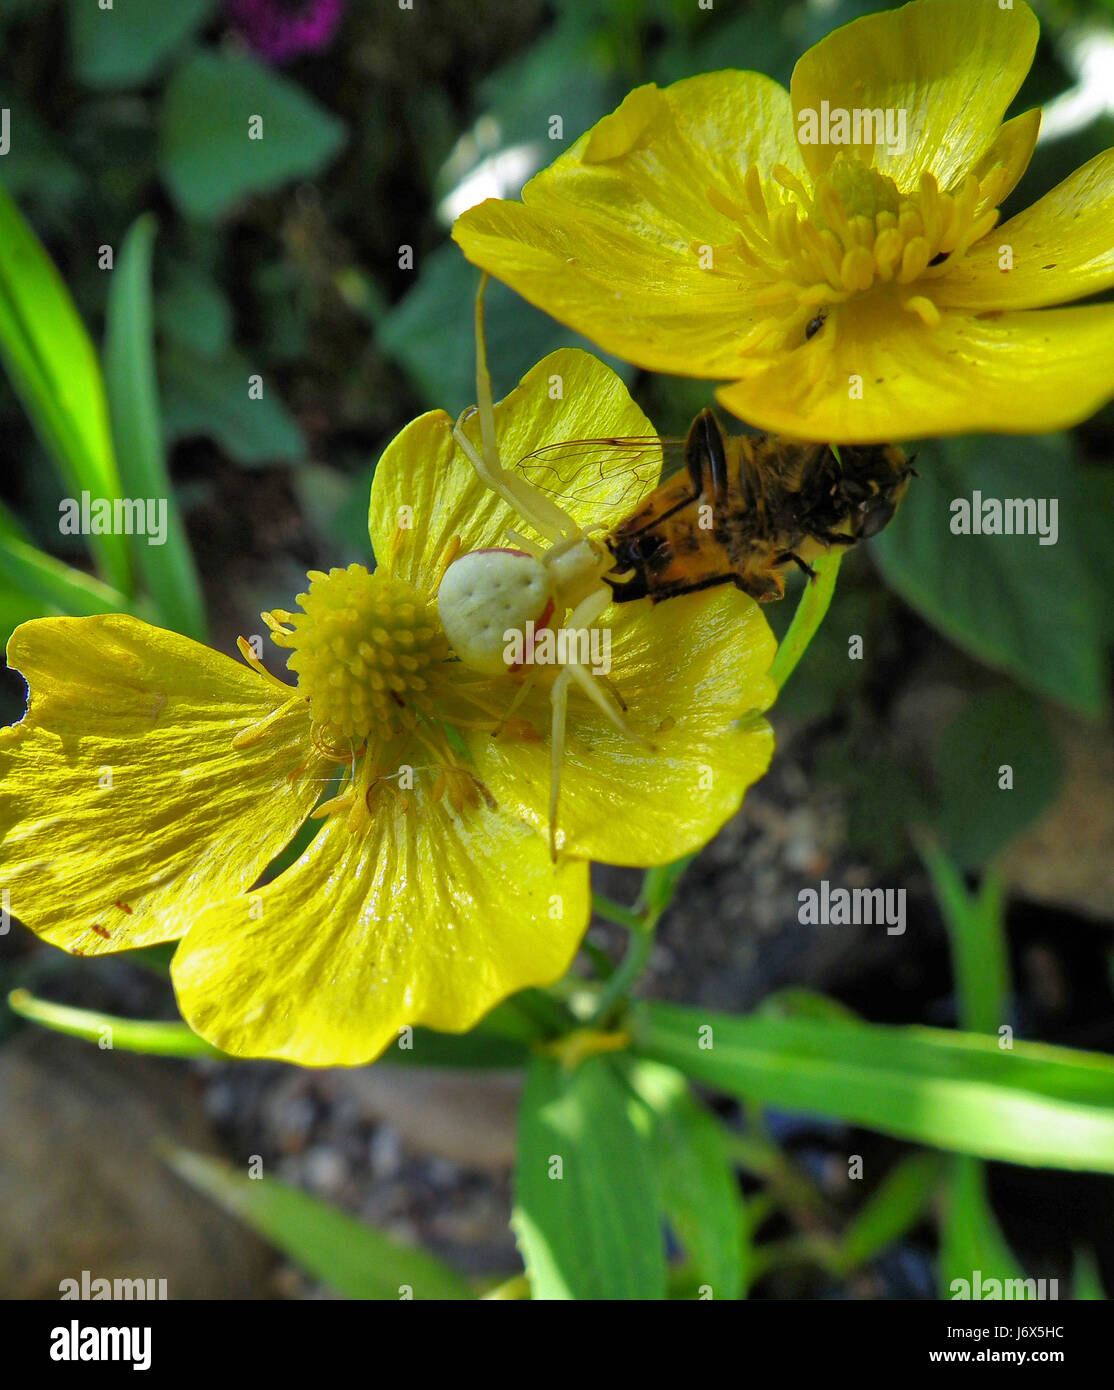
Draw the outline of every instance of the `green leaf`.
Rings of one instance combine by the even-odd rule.
[[[446,1034],[414,1027],[411,1047],[402,1047],[397,1043],[387,1048],[378,1061],[382,1064],[430,1066],[445,1068],[519,1068],[528,1060],[529,1051],[525,1042],[503,1036],[493,1031],[485,1031],[483,1024],[464,1035]]]
[[[873,542],[874,554],[890,586],[953,641],[985,663],[1008,672],[1030,688],[1093,715],[1101,711],[1106,695],[1102,637],[1106,602],[1081,539],[1090,530],[1081,473],[1073,467],[1068,436],[1037,437],[964,437],[927,444],[918,455],[918,474],[893,523]],[[985,498],[1058,499],[1058,543],[1042,546],[1037,536],[955,535],[951,531],[953,499],[971,499],[976,490]]]
[[[377,335],[378,346],[405,369],[428,405],[456,415],[475,400],[473,314],[478,273],[450,243],[439,248],[417,263],[418,282],[381,320]],[[549,353],[563,346],[592,347],[587,341],[530,306],[502,284],[491,281],[484,297],[489,358],[497,399],[511,389],[528,370]],[[596,354],[629,383],[635,374],[632,368],[603,353]]]
[[[1040,816],[1053,799],[1061,777],[1060,752],[1037,701],[1020,689],[1006,688],[976,696],[942,734],[936,750],[938,807],[934,822],[948,854],[963,869],[984,865]],[[1012,770],[1012,787],[1000,788],[1000,768],[1007,764]]]
[[[858,1017],[854,1010],[843,1003],[824,994],[800,986],[788,986],[766,995],[757,1006],[757,1010],[761,1015],[828,1020],[855,1021]]]
[[[84,1040],[115,1050],[174,1058],[221,1057],[226,1055],[195,1034],[183,1021],[138,1021],[56,1003],[37,998],[24,989],[16,989],[8,996],[8,1004],[14,1012],[53,1031]]]
[[[256,374],[246,360],[233,351],[217,359],[200,358],[171,345],[163,352],[164,422],[168,438],[174,440],[202,434],[215,440],[231,460],[246,467],[299,462],[306,457],[306,443],[297,424],[282,402],[273,383],[265,380],[261,399],[249,399],[249,377]]]
[[[6,584],[16,586],[44,608],[76,616],[88,616],[109,612],[132,612],[134,607],[130,599],[94,577],[63,562],[15,536],[0,535],[0,561]]]
[[[539,1056],[531,1064],[521,1105],[512,1222],[535,1299],[659,1299],[665,1297],[666,1271],[660,1206],[648,1147],[631,1120],[629,1093],[608,1059],[595,1056],[570,1073],[549,1057]]]
[[[165,512],[165,529],[161,544],[155,545],[149,535],[132,534],[133,558],[163,625],[203,641],[207,631],[201,588],[164,456],[154,355],[151,274],[156,225],[153,215],[144,214],[133,225],[124,240],[110,285],[106,314],[105,366],[110,408],[122,487],[129,498],[154,499]]]
[[[5,647],[12,632],[22,623],[36,618],[51,615],[56,611],[53,606],[38,598],[14,588],[0,586],[0,650]],[[6,718],[4,703],[0,703],[0,718]],[[13,719],[19,716],[17,712],[10,715]]]
[[[994,1033],[1002,1025],[1009,989],[1008,955],[1004,927],[1004,914],[1001,882],[988,872],[978,894],[969,894],[958,872],[947,856],[932,841],[921,845],[922,857],[932,879],[934,889],[948,932],[959,999],[959,1017],[965,1028],[978,1032]]]
[[[6,191],[0,186],[0,357],[39,437],[73,493],[88,490],[95,497],[114,499],[120,495],[101,371],[93,345],[59,273]],[[107,581],[124,592],[132,592],[124,537],[106,534],[89,537]]]
[[[167,258],[163,271],[163,282],[155,295],[155,310],[157,325],[160,333],[194,355],[206,358],[220,358],[231,347],[233,322],[231,306],[222,289],[204,269],[189,261]]]
[[[146,0],[114,0],[111,9],[102,9],[96,0],[70,0],[70,33],[74,71],[79,80],[94,88],[115,88],[141,85],[153,76],[209,15],[213,7],[213,0],[176,0],[169,6]]]
[[[972,1285],[977,1270],[985,1286],[987,1279],[1008,1280],[1025,1280],[1025,1272],[1006,1240],[993,1213],[987,1192],[985,1166],[974,1158],[956,1156],[951,1162],[939,1259],[940,1297],[950,1297],[959,1290],[951,1288],[953,1280],[963,1280]],[[1017,1291],[1012,1297],[1021,1297],[1023,1292]]]
[[[290,81],[244,55],[199,51],[188,56],[173,72],[165,90],[162,114],[160,166],[164,180],[184,214],[203,220],[216,220],[248,195],[273,191],[294,180],[315,176],[333,160],[347,139],[344,124]],[[257,116],[262,121],[262,138],[249,138],[249,122]]]
[[[744,1284],[744,1252],[749,1242],[740,1193],[720,1123],[692,1095],[686,1079],[676,1070],[645,1061],[630,1066],[627,1079],[642,1102],[651,1154],[661,1188],[666,1215],[693,1264],[699,1282],[709,1287],[714,1299],[736,1300]]]
[[[67,209],[82,188],[83,178],[78,168],[62,150],[52,132],[43,124],[34,107],[25,101],[16,88],[0,82],[0,108],[9,111],[10,147],[4,156],[2,166],[4,185],[12,197],[22,199],[30,194],[43,207],[60,220],[63,209]]]
[[[904,1235],[919,1222],[933,1198],[942,1173],[942,1161],[937,1154],[917,1153],[898,1162],[865,1201],[843,1233],[834,1261],[836,1270],[845,1275],[871,1260]]]
[[[677,1067],[693,1079],[749,1101],[818,1114],[946,1150],[1037,1166],[1114,1172],[1114,1057],[1021,1041],[1004,1051],[992,1037],[918,1027],[893,1027],[818,1019],[740,1018],[662,1004],[647,1005],[636,1018],[635,1053]]]
[[[1107,1296],[1095,1258],[1091,1253],[1080,1251],[1075,1254],[1073,1277],[1073,1289],[1072,1296],[1074,1301],[1105,1301]]]
[[[453,1269],[420,1249],[404,1246],[323,1202],[281,1182],[265,1177],[253,1178],[236,1171],[229,1165],[201,1153],[165,1144],[162,1157],[185,1180],[239,1218],[314,1277],[326,1283],[347,1298],[365,1300],[396,1300],[406,1296],[421,1300],[468,1300],[474,1295]]]

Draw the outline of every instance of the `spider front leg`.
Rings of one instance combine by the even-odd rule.
[[[463,412],[454,425],[453,437],[472,465],[482,482],[506,502],[541,535],[551,542],[579,540],[582,533],[575,520],[551,499],[518,475],[507,471],[502,465],[497,441],[492,384],[487,359],[484,326],[483,296],[487,278],[484,273],[476,297],[475,321],[476,377],[477,404]],[[478,414],[481,442],[478,450],[464,432],[463,423],[474,413]]]
[[[557,859],[557,820],[561,769],[564,751],[568,695],[570,684],[574,681],[625,736],[648,747],[653,745],[632,729],[598,680],[587,666],[579,662],[569,662],[562,667],[551,689],[552,722],[551,729],[551,776],[549,818],[549,834],[551,857]],[[613,599],[608,586],[603,586],[590,594],[571,611],[564,629],[571,634],[591,627],[602,615]]]

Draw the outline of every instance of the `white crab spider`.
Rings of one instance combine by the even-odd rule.
[[[616,565],[611,552],[549,497],[501,465],[496,435],[492,386],[487,364],[483,322],[484,275],[476,300],[476,353],[477,405],[466,410],[454,425],[453,436],[484,484],[498,495],[550,545],[543,547],[508,528],[514,547],[469,552],[450,563],[438,588],[438,609],[445,633],[460,660],[469,668],[489,675],[509,670],[504,656],[507,631],[524,632],[529,621],[539,628],[550,622],[576,632],[596,624],[612,600],[612,592],[602,577]],[[557,815],[569,688],[574,681],[623,734],[637,741],[646,742],[629,727],[616,703],[584,664],[565,662],[552,685],[551,777],[549,813],[550,852],[555,859],[558,847]],[[462,429],[463,422],[478,411],[482,447],[478,451]]]

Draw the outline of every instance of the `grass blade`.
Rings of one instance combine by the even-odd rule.
[[[0,354],[13,386],[44,445],[74,496],[87,489],[93,497],[113,499],[119,495],[119,483],[112,443],[104,385],[97,354],[58,271],[5,189],[0,185]],[[104,577],[121,592],[132,593],[128,558],[123,536],[105,534],[90,536],[90,543]]]
[[[152,545],[149,536],[131,535],[133,560],[163,624],[200,641],[205,639],[206,625],[201,588],[166,465],[160,418],[155,360],[151,276],[156,224],[153,214],[143,214],[133,225],[124,240],[110,286],[106,314],[105,373],[121,483],[126,495],[134,499],[155,499],[166,508],[166,530],[163,544]]]
[[[312,1275],[350,1299],[395,1300],[405,1297],[429,1300],[467,1300],[474,1295],[454,1270],[420,1249],[403,1246],[312,1196],[267,1177],[250,1178],[217,1159],[176,1146],[162,1146],[164,1161],[185,1180],[246,1223]]]
[[[226,1056],[192,1031],[183,1021],[139,1021],[64,1005],[37,998],[24,989],[16,989],[8,997],[8,1005],[16,1014],[56,1032],[98,1044],[106,1049],[175,1058],[220,1057]]]
[[[0,562],[7,585],[17,588],[40,604],[74,616],[87,616],[109,612],[134,612],[133,603],[122,593],[85,572],[72,567],[16,537],[0,534]]]
[[[995,1037],[930,1028],[801,1018],[738,1017],[656,1003],[645,1007],[635,1019],[636,1053],[678,1068],[692,1078],[746,1100],[814,1113],[957,1153],[1040,1166],[1114,1173],[1114,1057],[1022,1041],[1003,1051]]]

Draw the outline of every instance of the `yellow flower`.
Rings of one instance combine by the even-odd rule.
[[[458,218],[453,234],[468,258],[603,347],[648,369],[731,381],[716,393],[725,407],[759,427],[823,441],[868,442],[961,431],[1034,432],[1077,423],[1114,394],[1114,305],[1052,308],[1114,285],[1114,149],[1095,158],[1031,207],[997,228],[997,209],[1028,166],[1039,126],[1038,110],[1002,120],[1032,61],[1039,25],[1023,0],[1004,10],[993,0],[919,0],[898,10],[865,16],[831,34],[799,59],[789,93],[761,74],[730,70],[636,91],[523,190],[521,204],[490,199]],[[857,133],[874,143],[824,143]]]
[[[42,937],[75,954],[97,954],[182,938],[171,970],[182,1014],[207,1040],[233,1053],[325,1065],[363,1062],[379,1054],[409,1023],[462,1032],[510,992],[554,981],[567,970],[590,917],[588,858],[642,866],[669,861],[702,845],[733,812],[771,757],[772,733],[758,712],[772,701],[772,637],[754,602],[732,589],[661,606],[632,603],[612,623],[612,679],[634,729],[655,747],[628,742],[577,692],[569,703],[561,820],[567,851],[554,866],[546,839],[548,711],[544,673],[507,719],[522,678],[510,672],[484,677],[452,658],[437,615],[436,593],[449,555],[502,544],[511,509],[481,485],[441,411],[414,420],[386,450],[373,481],[368,527],[380,567],[315,572],[298,611],[264,615],[299,679],[295,689],[267,672],[242,638],[247,665],[128,616],[40,619],[17,628],[7,658],[29,681],[29,706],[22,723],[0,731],[0,854],[12,912]],[[649,433],[646,421],[612,372],[588,354],[568,351],[546,358],[494,412],[508,458],[575,436]],[[610,521],[598,498],[618,492],[605,460],[593,489],[560,499],[581,524]],[[253,886],[311,813],[325,821],[299,860],[263,887]],[[627,480],[631,507],[650,483]],[[552,379],[563,382],[564,401],[550,400]]]

